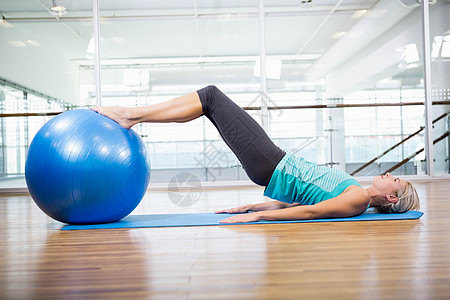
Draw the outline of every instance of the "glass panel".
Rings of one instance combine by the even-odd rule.
[[[92,4],[88,2],[65,1],[68,14],[55,15],[51,13],[52,1],[35,1],[27,2],[25,6],[19,1],[0,1],[2,16],[0,23],[0,94],[0,112],[6,114],[58,112],[79,104],[79,70],[78,61],[85,58],[88,45],[92,30]],[[51,117],[16,117],[6,116],[1,118],[0,171],[0,176],[23,174],[28,146],[37,131]]]
[[[284,108],[270,111],[269,134],[282,148],[317,162],[352,172],[412,134],[418,133],[360,171],[356,175],[372,175],[383,172],[405,160],[394,172],[400,174],[425,174],[423,131],[419,131],[423,124],[423,91],[421,24],[420,8],[416,1],[324,1],[299,4],[291,1],[266,1],[266,45],[269,106]],[[259,53],[258,4],[256,0],[242,1],[176,1],[168,5],[165,1],[101,1],[102,88],[104,105],[140,106],[161,102],[214,83],[241,106],[260,106],[259,77],[253,74]],[[95,103],[92,37],[92,2],[66,1],[68,15],[51,15],[51,2],[34,1],[27,4],[26,11],[18,1],[1,1],[0,10],[4,17],[0,25],[0,108],[2,113],[43,112],[64,110],[68,105],[87,106]],[[143,137],[149,148],[154,171],[152,181],[168,182],[174,175],[173,169],[195,173],[201,180],[232,180],[245,178],[237,161],[209,121],[203,118],[186,124],[142,124],[135,128]],[[449,65],[450,33],[448,1],[438,1],[430,7],[430,23],[432,43],[432,69],[434,140],[442,137],[434,146],[436,174],[449,174],[449,138],[445,135],[449,129]],[[22,173],[26,150],[35,133],[49,117],[1,118],[0,176]],[[250,114],[260,123],[261,112],[253,109]]]
[[[102,48],[102,105],[136,106],[156,104],[196,90],[210,84],[216,85],[241,106],[258,106],[257,97],[259,85],[253,76],[253,70],[259,50],[257,8],[257,1],[177,1],[169,5],[163,1],[144,1],[112,2],[102,1],[100,4]],[[132,128],[142,135],[150,153],[152,168],[151,182],[167,182],[179,172],[188,172],[194,174],[201,180],[236,180],[239,175],[236,158],[222,141],[215,127],[205,117],[183,124],[140,124]],[[93,78],[86,76],[80,86],[83,103],[89,105],[95,102],[92,91]],[[80,66],[80,74],[93,69],[92,61],[85,61]],[[129,8],[138,6],[140,11],[134,11]],[[260,116],[253,111],[256,120]]]
[[[431,63],[431,73],[432,99],[434,103],[432,114],[435,121],[433,128],[434,150],[434,165],[435,175],[450,174],[450,162],[449,158],[450,140],[449,136],[450,124],[450,71],[450,20],[448,16],[450,15],[450,3],[447,1],[439,1],[435,4],[429,6],[430,14]]]
[[[8,147],[6,153],[7,159],[8,157],[7,163],[7,167],[6,165],[9,174],[13,174],[14,175],[18,173],[17,162],[18,162],[17,149],[16,147]]]
[[[282,144],[281,138],[290,140],[285,149],[318,163],[353,173],[371,160],[420,129],[423,124],[423,74],[421,63],[421,36],[417,34],[421,29],[419,4],[412,5],[398,1],[382,1],[368,0],[344,2],[328,1],[305,4],[289,9],[276,2],[267,3],[266,34],[268,63],[272,60],[279,61],[277,72],[267,75],[269,99],[274,102],[268,106],[297,106],[297,108],[282,110],[280,114],[270,113],[270,135]],[[354,174],[358,176],[370,176],[389,171],[399,175],[423,173],[423,169],[418,170],[418,157],[409,158],[425,142],[422,131],[409,139]]]

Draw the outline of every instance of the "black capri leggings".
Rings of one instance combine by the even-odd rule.
[[[218,130],[221,136],[225,142],[238,158],[249,178],[258,185],[267,186],[274,170],[285,154],[285,152],[275,145],[262,128],[254,119],[217,88],[214,86],[209,86],[197,91],[203,108],[203,113],[214,125]]]

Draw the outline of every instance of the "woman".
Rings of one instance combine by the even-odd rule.
[[[220,222],[225,223],[251,222],[261,220],[288,220],[351,217],[365,212],[370,207],[374,207],[380,212],[398,213],[420,208],[417,194],[411,183],[388,174],[374,177],[372,186],[365,189],[352,177],[345,172],[325,167],[321,167],[285,152],[275,145],[255,120],[213,85],[197,91],[159,104],[143,107],[130,108],[116,107],[96,107],[92,109],[114,120],[127,129],[140,122],[187,122],[204,115],[213,123],[226,143],[237,156],[250,179],[255,183],[266,187],[264,195],[276,201],[245,205],[240,207],[218,211],[215,213],[239,213]]]

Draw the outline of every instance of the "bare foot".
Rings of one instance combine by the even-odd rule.
[[[123,107],[91,107],[90,109],[95,111],[115,121],[122,126],[127,129],[129,129],[135,124],[129,119],[128,112],[127,108]]]

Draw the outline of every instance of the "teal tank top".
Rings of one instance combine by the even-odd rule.
[[[354,185],[361,186],[353,177],[343,171],[323,166],[319,166],[302,158],[287,153],[278,164],[263,194],[272,199],[288,203],[299,203],[303,205],[312,205],[338,196],[348,187]]]

